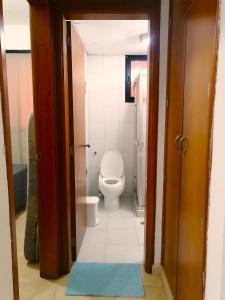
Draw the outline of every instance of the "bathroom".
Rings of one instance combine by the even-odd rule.
[[[98,210],[98,224],[94,227],[87,227],[86,231],[78,257],[78,261],[85,262],[143,262],[144,248],[144,214],[146,171],[146,140],[147,116],[146,112],[147,100],[147,49],[149,42],[147,38],[148,26],[148,21],[141,20],[121,21],[74,21],[73,25],[83,43],[85,51],[85,127],[86,135],[85,139],[86,147],[86,195],[99,197]],[[98,35],[92,34],[98,31]]]

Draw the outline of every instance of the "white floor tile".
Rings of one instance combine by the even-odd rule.
[[[140,229],[135,230],[137,231],[137,233],[138,241],[140,245],[143,245],[144,243],[144,228]]]
[[[123,208],[125,207],[131,209],[132,207],[132,200],[130,199],[120,199],[120,204],[122,209]]]
[[[109,216],[108,214],[99,212],[98,216],[99,220],[99,222],[95,228],[96,229],[106,229],[108,228],[108,224]]]
[[[129,245],[107,245],[106,248],[105,258],[105,262],[110,263],[141,263],[142,261],[142,257],[140,247],[135,245],[133,246]]]
[[[122,219],[127,218],[125,219],[130,218],[134,219],[134,215],[132,210],[130,209],[124,208],[120,208],[120,209],[114,212],[112,212],[109,214],[109,218],[111,219],[113,218],[117,218],[118,220],[118,218]]]
[[[104,262],[105,256],[105,245],[93,245],[83,243],[79,253],[77,261],[80,262]]]
[[[107,233],[106,229],[97,229],[94,227],[91,227],[87,228],[83,241],[84,244],[106,244],[106,233]]]
[[[123,230],[128,229],[126,230],[130,229],[131,230],[135,228],[135,223],[133,219],[125,218],[121,219],[123,218],[109,218],[108,225],[108,229],[119,229]]]
[[[104,207],[104,202],[105,201],[101,200],[98,207],[98,213],[101,214],[108,215],[109,214],[109,210],[108,212]]]
[[[141,261],[144,262],[144,255],[145,257],[144,249],[144,245],[140,245],[139,248],[140,246],[141,257]]]
[[[121,199],[121,206],[119,210],[113,212],[104,210],[104,201],[99,202],[99,225],[92,228],[87,228],[86,234],[78,257],[78,261],[89,262],[102,262],[106,260],[108,262],[139,262],[143,261],[144,228],[145,227],[139,223],[145,219],[141,218],[137,218],[133,211],[131,199]]]
[[[107,244],[110,245],[138,245],[138,241],[136,231],[134,230],[113,230],[109,229],[107,233]]]

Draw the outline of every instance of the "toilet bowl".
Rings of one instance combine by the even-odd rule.
[[[120,205],[119,198],[123,191],[125,186],[125,182],[124,167],[123,159],[119,151],[115,149],[116,150],[110,150],[105,152],[102,157],[100,165],[99,184],[99,189],[104,197],[104,201],[105,209],[110,210],[114,210],[119,209]]]

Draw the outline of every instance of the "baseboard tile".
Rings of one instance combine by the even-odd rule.
[[[152,272],[155,276],[156,275],[160,276],[163,286],[166,296],[166,300],[174,300],[171,290],[169,286],[169,285],[166,274],[165,273],[163,266],[159,264],[155,264],[157,265],[153,265]]]

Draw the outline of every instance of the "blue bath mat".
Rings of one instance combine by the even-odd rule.
[[[144,297],[144,290],[141,273],[141,268],[140,264],[107,263],[75,263],[72,269],[71,274],[65,293],[68,296],[109,296],[116,297]]]

